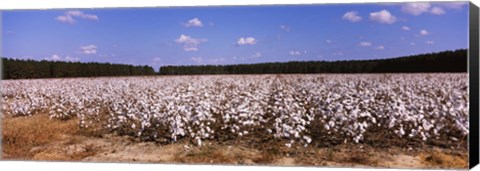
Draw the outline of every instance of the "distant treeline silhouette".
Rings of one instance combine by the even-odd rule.
[[[155,75],[153,74],[170,75],[187,75],[210,74],[269,74],[292,73],[414,73],[437,72],[467,72],[467,49],[461,49],[457,50],[440,52],[385,59],[363,60],[333,61],[299,61],[251,64],[219,65],[201,65],[179,66],[166,66],[160,67],[159,72],[155,73],[154,69],[149,66],[137,66],[122,64],[101,63],[93,62],[86,63],[74,62],[48,61],[44,60],[40,61],[2,58],[3,67],[2,79],[54,78],[77,77],[118,76]]]
[[[122,76],[145,75],[152,75],[156,73],[153,68],[149,66],[137,66],[121,64],[100,63],[94,62],[85,63],[75,62],[48,61],[44,60],[40,61],[30,60],[25,60],[2,58],[3,67],[2,79],[19,79],[42,78],[53,78],[76,77],[86,77],[109,76]]]
[[[363,60],[331,61],[303,61],[281,62],[269,63],[247,64],[221,65],[201,65],[179,66],[164,66],[159,68],[159,74],[164,75],[185,75],[208,74],[266,74],[289,73],[415,73],[438,72],[467,72],[467,49],[460,49],[452,51],[445,51],[434,53],[422,54],[403,57],[385,59]]]

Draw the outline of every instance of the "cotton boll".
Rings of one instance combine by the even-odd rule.
[[[393,132],[397,129],[397,134],[420,140],[445,137],[453,132],[462,132],[451,136],[458,139],[468,134],[468,92],[464,91],[468,84],[465,74],[404,74],[370,75],[347,75],[301,75],[276,77],[268,75],[256,76],[251,75],[226,77],[214,76],[198,76],[147,78],[139,77],[121,78],[12,80],[3,80],[2,85],[2,94],[8,94],[12,101],[1,107],[11,115],[26,116],[35,115],[37,111],[47,111],[50,119],[57,119],[78,117],[82,128],[100,125],[105,129],[116,131],[131,131],[140,132],[142,138],[156,137],[155,133],[160,128],[171,131],[174,141],[184,136],[212,138],[215,130],[213,126],[227,130],[234,135],[251,133],[253,129],[265,130],[275,138],[293,139],[304,144],[309,141],[303,137],[312,132],[312,126],[319,125],[327,135],[323,138],[347,139],[359,143],[369,131],[380,129]],[[106,112],[106,119],[99,117],[102,112]],[[218,114],[224,116],[219,118],[212,116]],[[373,130],[369,127],[373,125],[377,125]]]

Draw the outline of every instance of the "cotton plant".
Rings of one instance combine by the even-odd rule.
[[[303,146],[325,140],[341,140],[345,142],[361,143],[368,139],[370,135],[380,131],[399,138],[418,140],[424,142],[441,139],[459,141],[468,135],[468,78],[466,74],[336,74],[317,74],[313,75],[255,75],[148,77],[133,77],[17,80],[2,80],[2,117],[29,116],[45,112],[52,119],[66,120],[79,117],[79,126],[86,129],[93,128],[130,136],[146,141],[164,141],[173,143],[185,138],[197,145],[203,145],[205,140],[215,140],[226,136],[241,140],[254,136],[257,131],[268,134],[288,147]]]

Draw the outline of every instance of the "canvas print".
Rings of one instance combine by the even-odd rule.
[[[394,168],[435,168],[464,169],[468,167],[469,103],[467,63],[469,3],[457,2],[436,2],[226,6],[72,9],[22,10],[1,10],[3,51],[2,56],[1,107],[1,160],[10,160],[145,163],[292,166]]]

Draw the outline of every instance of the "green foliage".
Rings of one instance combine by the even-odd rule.
[[[365,60],[331,61],[300,61],[269,63],[225,65],[201,65],[179,66],[166,66],[160,67],[159,74],[166,75],[185,75],[218,74],[264,74],[297,73],[413,73],[436,72],[467,72],[467,56],[468,51],[465,48],[460,50],[439,52],[387,59]],[[47,60],[37,61],[2,58],[3,66],[3,79],[53,78],[74,77],[120,76],[147,75],[152,75],[156,73],[151,66],[137,66],[121,64],[100,63],[94,62],[87,63],[73,62],[45,61]]]
[[[168,66],[160,67],[159,73],[163,75],[185,75],[208,74],[266,74],[289,73],[413,73],[436,72],[467,72],[467,49],[461,49],[453,51],[446,51],[435,53],[424,54],[402,57],[386,59],[366,60],[332,61],[297,61],[281,63],[238,64],[236,65],[220,65],[174,66]]]
[[[120,64],[101,63],[93,62],[88,63],[72,62],[48,61],[44,60],[40,61],[30,60],[25,60],[2,58],[3,78],[1,79],[19,79],[42,78],[53,78],[76,77],[85,77],[108,76],[120,76],[143,75],[151,75],[155,74],[153,68],[146,66],[136,66]]]

